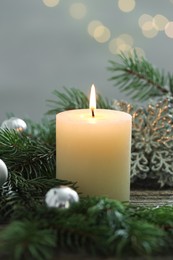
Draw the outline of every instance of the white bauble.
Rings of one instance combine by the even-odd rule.
[[[61,186],[57,188],[53,188],[49,190],[46,194],[45,199],[46,204],[48,207],[63,208],[69,208],[72,203],[77,202],[79,201],[79,197],[77,193],[77,192],[70,188],[65,186]]]
[[[8,171],[5,163],[0,159],[0,187],[5,183],[8,177]]]
[[[13,129],[17,131],[22,132],[26,130],[27,126],[24,120],[20,119],[21,118],[12,117],[10,118],[9,119],[4,121],[1,125],[1,128],[5,129],[3,128]]]

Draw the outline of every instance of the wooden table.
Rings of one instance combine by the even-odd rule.
[[[130,197],[130,201],[133,205],[142,206],[159,206],[167,204],[168,205],[173,205],[173,190],[136,190],[132,190],[131,193]]]

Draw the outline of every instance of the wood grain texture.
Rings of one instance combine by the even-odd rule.
[[[134,205],[141,206],[152,206],[173,205],[173,190],[132,190],[130,196],[130,203]]]

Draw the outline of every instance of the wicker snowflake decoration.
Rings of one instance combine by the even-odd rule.
[[[166,185],[173,186],[173,98],[170,97],[158,102],[154,104],[150,104],[145,108],[139,108],[135,110],[133,106],[125,102],[119,102],[115,101],[114,107],[131,114],[133,118],[132,143],[131,173],[131,182],[133,183],[140,179],[146,179],[151,180],[155,179],[160,185],[162,187]]]

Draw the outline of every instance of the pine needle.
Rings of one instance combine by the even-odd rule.
[[[162,71],[160,71],[143,58],[138,57],[137,53],[135,51],[134,54],[127,56],[122,52],[119,56],[121,63],[114,61],[110,61],[110,65],[107,69],[114,74],[109,80],[115,81],[114,86],[121,88],[120,90],[125,92],[133,98],[133,99],[141,101],[146,100],[149,98],[154,97],[166,95],[173,95],[173,75],[167,75]]]

